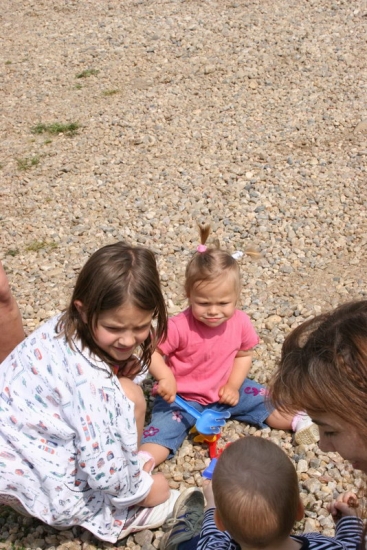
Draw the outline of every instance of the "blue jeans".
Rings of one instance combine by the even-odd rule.
[[[169,404],[158,395],[154,402],[151,421],[149,425],[144,428],[142,443],[156,443],[169,449],[170,453],[168,458],[172,458],[184,440],[191,428],[195,425],[196,419],[175,403]],[[251,379],[246,379],[239,390],[240,396],[238,404],[232,407],[227,405],[220,404],[217,402],[205,406],[193,401],[189,401],[190,405],[200,412],[208,408],[218,411],[223,411],[227,410],[231,413],[231,418],[261,427],[267,427],[265,421],[274,409],[267,401],[267,389]]]

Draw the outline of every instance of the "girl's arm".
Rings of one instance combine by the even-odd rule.
[[[155,393],[159,395],[169,403],[173,402],[175,398],[177,389],[176,382],[175,378],[171,370],[167,365],[162,354],[158,348],[152,356],[151,364],[149,370],[150,374],[156,379],[158,383],[155,389]]]
[[[25,334],[22,324],[22,320],[16,300],[12,294],[6,274],[0,261],[0,364],[12,350],[25,338]]]
[[[252,349],[248,350],[240,350],[235,357],[231,373],[226,384],[219,389],[219,403],[235,406],[239,400],[239,389],[246,378],[251,368],[253,351]]]

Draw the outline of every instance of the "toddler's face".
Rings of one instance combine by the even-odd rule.
[[[137,347],[146,340],[150,332],[153,312],[142,310],[130,304],[126,304],[115,309],[100,314],[97,324],[93,334],[95,342],[100,348],[114,359],[120,361],[127,359],[132,355]]]
[[[194,318],[210,327],[218,327],[232,317],[235,311],[238,297],[238,293],[232,277],[226,277],[218,281],[207,283],[196,283],[188,296]]]

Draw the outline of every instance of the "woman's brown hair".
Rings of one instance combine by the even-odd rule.
[[[289,412],[295,412],[301,410],[332,413],[359,428],[361,432],[367,434],[367,300],[347,303],[328,313],[323,314],[300,325],[287,337],[283,345],[280,363],[271,383],[270,398],[276,408]]]
[[[119,375],[124,376],[124,367],[135,374],[150,366],[151,356],[158,342],[166,337],[167,327],[167,315],[165,302],[161,291],[158,271],[154,254],[146,248],[131,246],[124,242],[119,242],[103,247],[95,252],[84,265],[77,279],[70,304],[61,317],[56,330],[64,336],[71,347],[75,347],[74,338],[79,338],[83,348],[87,348],[110,366],[120,366]],[[140,346],[140,356],[132,366],[132,358],[119,362],[113,359],[106,353],[98,347],[94,340],[93,335],[100,314],[122,306],[127,303],[141,310],[153,312],[153,317],[156,321],[156,330],[151,330],[148,337]],[[81,301],[87,322],[83,322],[74,301]]]

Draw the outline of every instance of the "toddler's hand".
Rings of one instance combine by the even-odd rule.
[[[358,516],[357,509],[359,504],[357,496],[352,492],[347,492],[342,494],[334,501],[329,505],[329,511],[333,518],[335,522],[339,521],[342,517],[349,516]]]
[[[213,493],[212,488],[212,484],[211,480],[207,479],[204,479],[202,484],[203,492],[206,502],[205,510],[207,510],[211,508],[215,508],[214,496]]]
[[[171,403],[175,400],[177,389],[176,380],[172,374],[172,377],[159,379],[156,389],[156,393],[162,397],[166,402]]]
[[[218,393],[220,400],[219,398],[219,403],[224,404],[231,406],[236,406],[239,400],[239,393],[238,389],[234,388],[227,384],[221,387]]]

